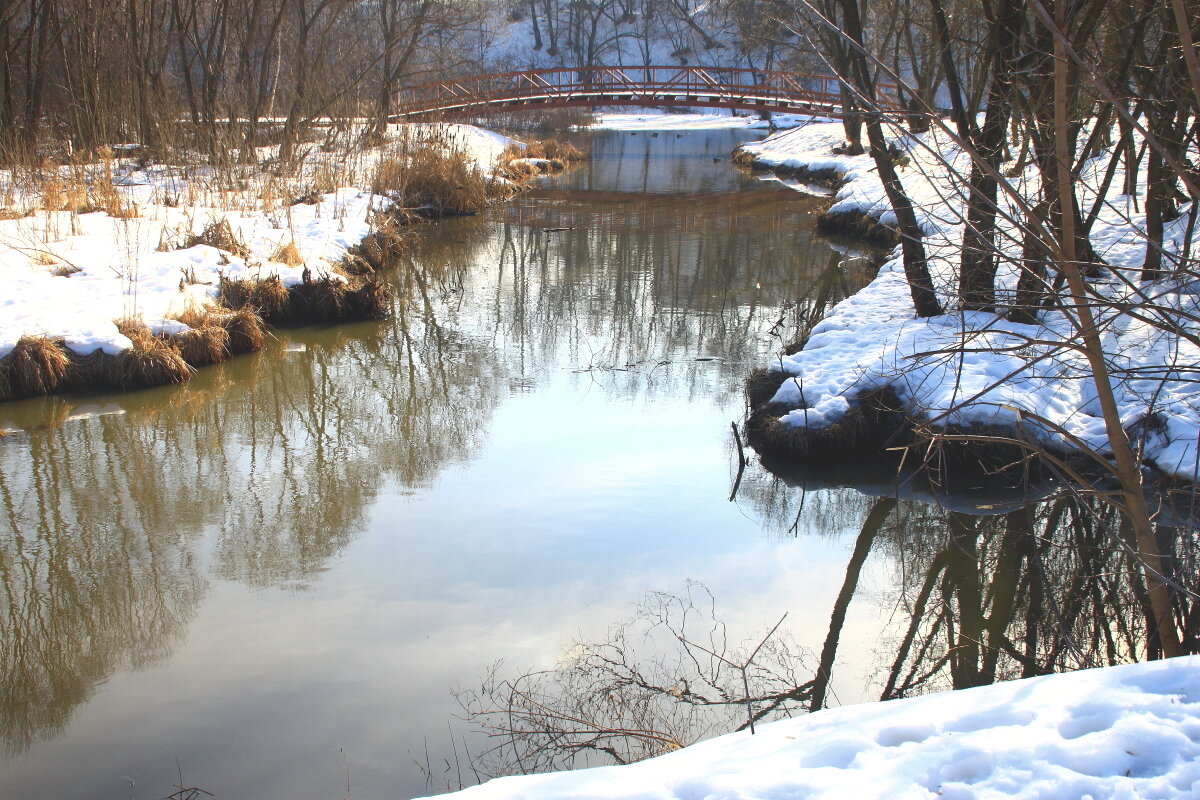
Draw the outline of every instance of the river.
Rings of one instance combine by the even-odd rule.
[[[1042,503],[1005,515],[973,516],[969,496],[952,512],[910,500],[895,505],[854,489],[785,482],[752,459],[740,481],[731,423],[745,416],[742,382],[818,308],[854,289],[837,265],[854,251],[813,236],[818,200],[736,170],[727,158],[744,131],[595,133],[588,162],[476,217],[435,222],[420,231],[412,268],[394,274],[398,313],[389,321],[281,331],[263,352],[200,371],[187,385],[112,396],[60,396],[0,406],[0,506],[0,798],[162,798],[181,783],[228,798],[411,797],[473,780],[467,755],[483,748],[451,692],[478,686],[495,661],[516,672],[553,667],[576,640],[602,641],[653,591],[681,594],[707,586],[731,643],[760,638],[786,612],[779,636],[793,643],[809,678],[831,640],[838,644],[828,703],[874,700],[883,692],[977,683],[1052,668],[1132,659],[1144,642],[1137,618],[1138,589],[1122,582],[1115,553],[1087,502]],[[1080,591],[1083,576],[1115,574],[1102,592]],[[1058,536],[1080,544],[1070,552],[1040,544]]]

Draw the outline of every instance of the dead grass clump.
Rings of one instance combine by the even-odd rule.
[[[222,219],[208,225],[198,234],[193,234],[185,239],[181,249],[186,249],[198,245],[208,245],[245,259],[249,254],[249,247],[234,232],[228,220]]]
[[[226,313],[214,315],[213,320],[228,333],[228,347],[231,353],[236,354],[255,352],[262,349],[268,336],[262,318],[250,309],[241,309]]]
[[[344,319],[346,283],[328,276],[312,279],[306,276],[306,280],[289,288],[290,304],[290,312],[286,322],[334,322]]]
[[[586,154],[581,150],[572,144],[555,139],[547,139],[531,141],[526,147],[523,155],[528,158],[542,158],[564,164],[581,161],[586,158]]]
[[[0,399],[14,399],[52,393],[59,390],[67,382],[71,361],[61,342],[42,336],[22,336],[9,354],[0,360]]]
[[[117,322],[118,330],[131,340],[132,346],[107,360],[107,382],[120,389],[133,389],[180,383],[189,379],[193,371],[173,344],[155,336],[140,322],[122,320]]]
[[[290,302],[288,290],[276,274],[263,279],[232,279],[224,276],[220,277],[218,296],[219,303],[232,310],[247,309],[255,311],[265,320],[274,322],[286,316]]]
[[[230,334],[221,326],[211,323],[165,337],[166,341],[175,346],[186,363],[195,368],[212,365],[226,360],[231,354],[229,347]]]
[[[501,172],[502,175],[512,181],[519,182],[524,182],[542,173],[535,165],[535,163],[523,157],[519,157],[505,162]]]
[[[766,405],[778,390],[786,378],[783,373],[762,368],[757,368],[750,373],[746,380],[744,389],[746,398],[751,409],[756,409]]]
[[[299,266],[304,263],[300,253],[294,242],[289,241],[288,243],[279,245],[271,256],[272,261],[283,263],[291,267]]]
[[[369,279],[359,286],[345,294],[345,306],[347,318],[357,320],[384,319],[391,315],[392,294],[386,285],[373,279]]]
[[[471,164],[463,154],[434,146],[417,147],[405,156],[382,160],[376,167],[371,183],[373,192],[389,196],[400,208],[425,209],[435,216],[476,214],[484,208],[492,195],[489,179]]]
[[[354,275],[369,274],[373,272],[394,269],[409,252],[411,248],[409,238],[401,223],[391,214],[377,218],[376,228],[358,244],[348,250],[348,256],[338,267],[348,274]]]
[[[740,147],[734,149],[731,159],[734,165],[748,169],[763,171],[770,169],[757,161],[756,156]]]
[[[383,318],[389,316],[391,308],[391,294],[382,284],[371,279],[355,286],[335,276],[312,277],[306,270],[303,282],[286,288],[276,275],[260,281],[222,279],[219,300],[226,307],[254,312],[271,325],[286,325],[339,322]],[[243,331],[231,332],[231,346],[237,351],[243,344],[237,340]],[[244,318],[238,323],[249,328],[253,323]],[[256,350],[261,346],[262,331],[257,334]],[[253,341],[255,334],[252,328],[244,332]]]

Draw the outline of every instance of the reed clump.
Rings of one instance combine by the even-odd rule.
[[[289,242],[279,245],[272,254],[271,260],[276,262],[283,263],[291,267],[299,266],[303,264],[303,259],[295,243]]]
[[[372,232],[357,244],[349,249],[346,256],[338,265],[339,270],[348,275],[366,275],[381,271],[395,269],[409,253],[411,249],[411,241],[406,228],[412,219],[400,209],[395,213],[381,213],[376,215]]]
[[[240,354],[259,351],[264,347],[268,334],[262,318],[251,310],[239,309],[212,315],[213,321],[228,333],[228,347],[232,354]]]
[[[198,245],[207,245],[232,254],[241,258],[246,258],[250,254],[250,250],[246,243],[238,236],[226,218],[208,224],[201,232],[186,237],[179,249],[185,249]]]
[[[230,334],[217,320],[218,315],[212,311],[195,309],[180,315],[176,319],[188,326],[187,330],[178,333],[159,335],[161,339],[173,345],[188,364],[194,368],[212,365],[228,359],[232,354],[230,347]]]
[[[173,342],[154,336],[146,326],[139,321],[122,320],[117,322],[117,328],[131,341],[132,346],[111,357],[107,365],[107,382],[118,389],[133,389],[180,383],[189,379],[193,371]]]
[[[476,214],[498,193],[492,186],[492,182],[460,153],[439,147],[422,145],[393,157],[381,160],[372,174],[371,189],[374,193],[387,196],[399,207],[415,210],[424,215],[439,216]]]
[[[221,276],[218,289],[218,300],[221,305],[234,310],[248,309],[256,313],[264,320],[272,323],[286,314],[289,303],[288,290],[276,274],[263,279],[246,278],[238,279]]]
[[[381,283],[370,278],[355,284],[332,275],[314,276],[305,269],[303,280],[287,288],[276,275],[262,280],[221,278],[218,300],[225,306],[237,310],[250,310],[261,316],[264,321],[276,326],[319,323],[328,323],[386,318],[391,312],[391,292]]]
[[[541,158],[566,164],[581,161],[586,158],[586,154],[571,143],[555,139],[546,139],[542,140],[535,140],[527,144],[524,154],[526,158]]]
[[[569,143],[554,139],[533,140],[528,143],[513,142],[506,146],[500,157],[500,173],[511,181],[522,183],[537,175],[560,171],[570,164],[586,159],[586,153]]]
[[[64,349],[61,341],[42,336],[22,336],[14,347],[0,362],[0,400],[14,399],[52,393],[61,389],[67,381],[72,361]]]

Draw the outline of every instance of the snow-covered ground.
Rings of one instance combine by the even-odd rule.
[[[782,421],[798,427],[821,428],[841,419],[858,393],[887,386],[896,391],[910,415],[939,425],[1000,426],[1019,430],[1062,452],[1081,444],[1103,454],[1110,449],[1084,356],[1066,346],[1075,334],[1067,317],[1045,311],[1036,326],[1007,322],[1001,313],[957,312],[957,265],[960,257],[965,203],[963,180],[952,180],[949,166],[966,175],[970,163],[945,132],[936,130],[913,137],[896,130],[893,141],[910,159],[900,172],[923,228],[931,272],[947,315],[916,319],[898,248],[871,285],[836,306],[813,330],[803,351],[774,360],[770,367],[793,377],[782,385],[774,399],[797,406]],[[1191,480],[1197,479],[1200,405],[1200,346],[1121,311],[1124,303],[1150,300],[1162,316],[1194,330],[1200,287],[1190,279],[1141,284],[1139,273],[1146,249],[1138,199],[1114,193],[1108,195],[1090,236],[1095,250],[1114,269],[1092,284],[1107,304],[1099,312],[1124,426],[1145,437],[1144,458],[1166,473]],[[846,176],[828,212],[861,212],[887,223],[895,219],[869,156],[837,156],[832,149],[844,140],[840,123],[813,123],[742,147],[764,166],[836,171]],[[1013,302],[1022,236],[1011,220],[1001,220],[998,240],[1009,261],[1001,266],[996,288],[1001,306]],[[1089,209],[1107,159],[1097,159],[1083,172],[1081,202]],[[1016,191],[1028,198],[1037,191],[1037,172],[1032,166],[1011,180]],[[1190,208],[1169,229],[1167,252],[1179,248],[1185,234]],[[1010,216],[1020,217],[1010,197],[1003,198]],[[1119,170],[1111,186],[1122,187],[1123,177]]]
[[[466,800],[821,800],[971,800],[1000,797],[1027,800],[1192,800],[1200,796],[1200,657],[1192,657],[1061,674],[907,699],[832,709],[760,726],[756,734],[735,732],[657,758],[629,765],[499,779],[446,796]]]
[[[297,179],[274,181],[263,171],[246,177],[246,186],[226,191],[211,171],[154,165],[142,168],[130,159],[115,159],[112,163],[59,170],[36,183],[0,173],[8,218],[0,219],[0,359],[25,335],[61,338],[74,352],[85,355],[98,349],[112,355],[131,346],[129,340],[117,330],[116,319],[141,319],[154,331],[176,332],[185,326],[171,319],[192,307],[213,303],[221,274],[231,278],[280,276],[287,286],[299,282],[305,267],[315,276],[331,274],[332,266],[369,233],[372,212],[387,207],[389,200],[365,190],[372,168],[405,138],[433,140],[459,151],[488,173],[510,139],[471,125],[397,125],[387,132],[393,144],[353,154],[312,152]],[[70,184],[92,195],[108,191],[110,211],[79,212],[45,209],[48,193],[63,193]],[[178,249],[188,237],[223,219],[249,251],[244,257],[203,244]],[[322,181],[334,183],[311,204],[291,202],[305,187]],[[304,264],[291,267],[277,259],[280,248],[293,243]]]

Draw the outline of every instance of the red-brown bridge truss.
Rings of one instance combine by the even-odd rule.
[[[587,106],[710,107],[736,110],[837,115],[843,113],[838,79],[823,75],[717,67],[669,66],[597,67],[543,69],[450,79],[404,89],[396,95],[394,119],[402,119],[438,113],[476,112],[488,109],[546,109]],[[880,103],[894,108],[896,93],[894,85],[879,85]]]

